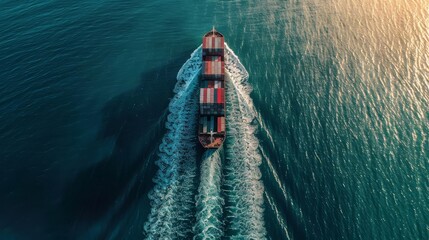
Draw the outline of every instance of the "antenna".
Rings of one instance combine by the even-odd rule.
[[[213,134],[214,134],[212,129],[211,128],[210,135],[210,141],[212,144],[213,140]]]

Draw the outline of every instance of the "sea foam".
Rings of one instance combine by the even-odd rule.
[[[196,217],[197,221],[194,227],[194,239],[220,239],[223,234],[223,230],[222,217],[224,201],[221,194],[221,180],[222,170],[221,172],[223,150],[222,148],[215,150],[207,150],[202,157],[200,184],[196,200],[197,204],[197,212]]]
[[[197,94],[198,84],[197,77],[201,69],[201,46],[193,52],[190,59],[182,66],[177,77],[178,81],[174,89],[175,95],[170,103],[166,126],[168,130],[159,147],[159,158],[156,164],[160,168],[154,180],[155,185],[149,196],[151,203],[151,211],[145,226],[145,231],[148,239],[155,239],[188,238],[192,233],[195,239],[218,239],[228,233],[230,239],[264,239],[266,235],[263,216],[263,199],[264,189],[259,168],[262,158],[258,148],[258,140],[254,134],[257,128],[255,121],[256,112],[250,94],[252,89],[248,82],[248,74],[238,58],[226,44],[225,63],[227,76],[226,91],[227,106],[226,111],[228,120],[226,125],[227,137],[223,147],[217,150],[207,150],[203,156],[201,162],[200,182],[195,202],[193,201],[194,181],[196,174],[196,146],[197,142],[194,134],[197,122],[198,102]],[[193,208],[196,204],[196,215],[193,217]],[[222,161],[225,166],[222,170]],[[197,221],[192,224],[193,218]]]
[[[196,95],[198,83],[197,78],[201,68],[201,46],[194,51],[178,73],[177,80],[174,90],[175,95],[172,99],[169,105],[169,113],[166,124],[167,132],[163,138],[159,148],[159,159],[155,162],[159,169],[154,179],[155,186],[149,195],[151,210],[144,228],[148,239],[157,239],[186,238],[190,236],[192,229],[193,210],[195,205],[193,193],[194,191],[194,181],[196,174],[196,145],[195,136],[191,133],[195,132],[196,120],[198,108],[198,104]]]
[[[264,187],[261,179],[261,173],[259,168],[262,158],[258,149],[259,143],[254,133],[258,126],[254,123],[256,114],[250,94],[252,89],[248,81],[249,76],[246,70],[232,50],[226,44],[225,66],[229,78],[227,82],[227,94],[226,98],[228,102],[227,107],[227,136],[225,146],[225,153],[226,157],[225,164],[224,188],[226,197],[226,206],[227,224],[226,228],[229,234],[231,239],[264,239],[266,235],[266,231],[263,216],[263,201]]]

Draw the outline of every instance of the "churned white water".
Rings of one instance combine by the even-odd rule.
[[[157,175],[153,180],[155,185],[152,191],[149,195],[151,202],[151,211],[145,225],[145,229],[148,239],[173,238],[184,238],[189,235],[192,230],[193,209],[194,205],[193,197],[193,181],[196,174],[196,147],[195,136],[189,133],[195,132],[196,116],[198,109],[198,104],[196,96],[198,83],[197,78],[199,72],[201,68],[201,48],[197,48],[192,54],[191,57],[183,66],[180,70],[177,77],[178,81],[174,90],[175,94],[174,98],[170,101],[168,120],[165,125],[168,130],[159,147],[159,158],[156,163],[159,168]]]
[[[249,95],[252,90],[247,80],[249,75],[238,58],[226,44],[226,52],[225,56],[227,79],[227,139],[222,149],[206,151],[201,160],[200,179],[196,203],[192,202],[194,186],[193,182],[196,175],[196,151],[197,143],[195,135],[189,133],[195,132],[198,107],[196,90],[198,86],[197,77],[201,68],[201,47],[195,50],[188,61],[184,64],[178,74],[175,95],[170,104],[168,119],[166,126],[168,130],[159,148],[159,159],[156,163],[160,169],[154,180],[155,186],[149,196],[151,203],[151,212],[145,225],[145,230],[149,239],[186,237],[193,233],[195,239],[217,239],[223,236],[226,230],[230,239],[265,239],[266,232],[263,219],[263,197],[264,189],[259,168],[262,158],[258,149],[259,143],[254,133],[257,127],[254,122],[256,114],[252,101]],[[193,204],[196,204],[196,214],[194,215]],[[225,149],[225,160],[222,156]]]
[[[204,154],[202,158],[200,183],[196,200],[197,210],[196,219],[196,223],[193,230],[195,234],[194,239],[219,239],[223,234],[223,221],[222,217],[223,211],[224,200],[221,194],[222,162],[222,156],[223,148],[213,150],[207,150]]]
[[[254,123],[256,114],[252,101],[249,95],[252,89],[248,82],[248,73],[238,58],[230,48],[226,44],[226,71],[229,77],[227,84],[226,98],[228,103],[227,108],[227,139],[225,145],[225,153],[226,157],[225,164],[224,188],[226,197],[227,230],[231,239],[264,239],[266,234],[263,216],[263,198],[264,188],[261,178],[261,173],[259,168],[262,158],[258,149],[259,143],[254,133],[257,128],[256,124]]]

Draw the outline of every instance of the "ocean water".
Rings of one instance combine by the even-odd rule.
[[[21,1],[2,0],[0,7],[0,239],[336,239],[429,239],[429,3],[424,0],[389,0],[336,1],[328,0],[200,1],[187,2],[170,0],[150,1],[133,0]],[[227,44],[227,140],[220,151],[203,152],[195,141],[197,102],[197,78],[201,64],[201,36],[214,26],[224,34]]]

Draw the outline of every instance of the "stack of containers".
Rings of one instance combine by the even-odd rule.
[[[223,59],[224,53],[224,40],[223,36],[215,34],[213,34],[209,36],[205,36],[203,39],[203,57],[208,56],[222,56]]]
[[[224,88],[217,88],[204,87],[200,88],[200,114],[204,115],[208,114],[209,115],[223,115],[225,114],[224,109],[224,103],[225,105],[224,97]]]
[[[219,133],[225,133],[225,90],[224,85],[225,76],[224,53],[224,39],[222,35],[216,33],[218,32],[213,32],[213,34],[203,37],[203,48],[202,52],[203,56],[203,67],[200,85],[200,118],[199,133],[210,133],[211,131]]]
[[[203,61],[203,67],[205,70],[203,73],[203,79],[209,80],[212,79],[224,79],[224,62],[221,56],[206,56]]]

